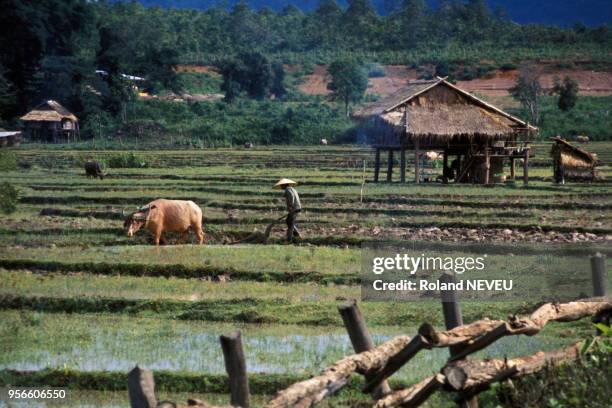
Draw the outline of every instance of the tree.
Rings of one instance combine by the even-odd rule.
[[[261,100],[268,96],[272,85],[274,77],[271,64],[265,56],[258,52],[252,52],[239,55],[238,58],[225,60],[220,66],[220,70],[223,77],[223,81],[221,88],[225,93],[225,98],[226,102],[230,103],[242,92],[246,93],[250,98]],[[278,84],[276,90],[279,91]]]
[[[15,95],[12,84],[10,82],[5,76],[5,69],[0,64],[0,120],[5,119],[10,119],[11,115],[15,102]]]
[[[271,86],[270,91],[276,98],[280,98],[284,96],[287,92],[284,85],[285,72],[282,63],[276,63],[272,66],[273,76],[273,81]]]
[[[554,80],[553,93],[559,95],[558,104],[559,109],[563,111],[568,111],[572,109],[576,104],[578,98],[578,94],[579,88],[577,82],[568,76],[565,77],[562,83],[559,77],[555,77]]]
[[[372,6],[370,0],[348,0],[348,6],[343,17],[343,22],[344,30],[355,39],[362,43],[366,40],[370,40],[371,34],[376,25],[377,16],[376,12]]]
[[[331,76],[331,80],[327,87],[332,93],[333,99],[344,103],[347,116],[349,112],[349,104],[360,101],[364,95],[368,85],[368,80],[367,73],[363,65],[354,60],[337,60],[330,64],[328,71]]]
[[[515,86],[508,90],[512,96],[520,102],[524,109],[528,112],[530,119],[530,123],[537,125],[539,122],[539,100],[543,90],[539,81],[539,73],[536,67],[532,65],[525,65],[520,68],[519,76],[515,85]]]
[[[428,11],[427,6],[424,0],[405,0],[403,9],[401,12],[401,27],[402,35],[405,37],[406,45],[412,47],[417,46],[419,42],[423,40],[425,35],[427,22],[426,17]]]

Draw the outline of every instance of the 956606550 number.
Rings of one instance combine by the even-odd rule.
[[[0,393],[0,396],[4,396],[8,400],[26,400],[65,399],[67,395],[66,389],[60,388],[5,388],[4,392]],[[0,398],[1,401],[4,398]]]

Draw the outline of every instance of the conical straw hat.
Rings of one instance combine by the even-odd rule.
[[[298,185],[296,184],[298,183],[294,181],[286,178],[281,178],[273,187],[274,189],[278,189],[285,185],[294,186]]]

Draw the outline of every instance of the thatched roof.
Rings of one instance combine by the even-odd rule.
[[[78,121],[77,117],[56,101],[52,100],[48,100],[40,104],[19,119],[26,121],[42,121],[59,122],[65,119],[75,122]]]
[[[554,158],[558,151],[562,166],[570,168],[594,168],[598,163],[598,159],[596,154],[585,151],[585,150],[571,144],[564,139],[558,136],[551,138],[551,140],[556,142],[551,150],[551,154]]]
[[[359,120],[369,120],[390,130],[401,138],[409,140],[413,138],[448,141],[474,137],[491,139],[503,139],[509,136],[515,136],[518,132],[538,131],[536,128],[463,90],[441,78],[431,80],[421,80],[409,82],[407,86],[388,96],[357,111],[352,116]]]

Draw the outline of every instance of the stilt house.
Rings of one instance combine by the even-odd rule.
[[[79,125],[77,117],[56,101],[49,100],[42,103],[20,118],[25,123],[26,133],[31,141],[50,142],[50,143],[67,142],[75,141],[79,135]]]
[[[515,161],[522,158],[524,183],[528,184],[528,173],[529,159],[532,154],[528,143],[538,129],[459,88],[442,78],[431,80],[419,80],[410,82],[407,86],[388,96],[355,112],[353,117],[362,123],[376,152],[374,181],[379,179],[381,151],[388,151],[387,181],[392,181],[394,151],[400,153],[400,181],[405,182],[406,166],[406,150],[413,150],[415,182],[422,182],[421,171],[422,159],[427,151],[437,151],[443,154],[443,172],[440,178],[444,181],[466,182],[487,184],[493,181],[493,176],[502,174],[505,161],[510,163],[510,177],[515,177]],[[449,165],[450,156],[454,156],[453,162]]]

